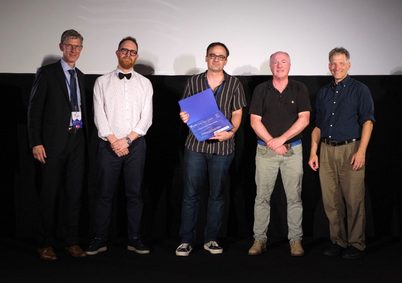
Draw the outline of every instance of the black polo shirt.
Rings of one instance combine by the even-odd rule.
[[[265,127],[272,137],[278,137],[288,130],[296,121],[300,112],[311,111],[311,107],[309,95],[307,87],[301,82],[289,79],[288,84],[282,93],[275,89],[271,80],[260,84],[255,88],[250,105],[249,113],[257,115],[262,117],[262,122]],[[301,138],[301,133],[290,140],[287,142],[292,142]]]

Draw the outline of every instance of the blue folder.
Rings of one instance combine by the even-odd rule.
[[[214,136],[215,133],[223,131],[227,131],[233,128],[232,124],[227,119],[218,107],[212,90],[209,87],[208,89],[181,100],[179,102],[181,110],[189,114],[189,120],[187,124],[189,128],[198,141],[204,141]]]

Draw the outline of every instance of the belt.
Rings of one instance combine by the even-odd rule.
[[[349,139],[347,140],[342,141],[338,141],[327,138],[321,138],[321,142],[322,142],[329,145],[334,146],[339,146],[344,145],[355,142],[360,140],[360,138]]]
[[[299,139],[295,141],[290,143],[284,144],[285,147],[289,150],[289,149],[298,145],[302,143],[301,139]],[[257,143],[260,145],[266,146],[266,144],[263,140],[259,139],[258,138]]]
[[[70,134],[74,134],[78,133],[81,129],[82,128],[78,128],[71,126],[69,126],[68,129],[68,133]]]

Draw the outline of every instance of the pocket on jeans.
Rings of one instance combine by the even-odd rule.
[[[273,157],[277,154],[275,152],[269,149],[265,146],[258,145],[257,148],[257,155],[261,157],[268,158]]]

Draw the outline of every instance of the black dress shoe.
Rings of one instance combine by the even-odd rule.
[[[342,252],[343,248],[340,246],[336,244],[331,244],[330,246],[323,251],[323,255],[332,257],[339,256]]]
[[[350,246],[342,252],[342,258],[347,259],[358,259],[362,257],[364,253],[364,251],[362,251],[352,246]]]

